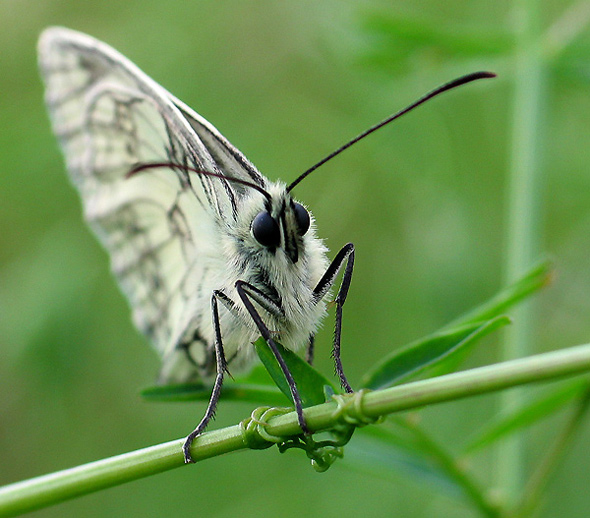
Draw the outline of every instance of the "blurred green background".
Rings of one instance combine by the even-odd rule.
[[[114,46],[160,83],[212,122],[270,178],[292,179],[348,139],[439,84],[461,74],[482,69],[496,70],[499,80],[476,83],[447,94],[370,137],[316,172],[297,188],[297,196],[311,208],[332,255],[346,242],[355,242],[357,253],[354,280],[345,309],[343,360],[353,386],[363,372],[388,351],[432,331],[494,293],[502,285],[506,245],[506,214],[514,116],[514,53],[511,34],[518,28],[521,14],[512,2],[401,0],[271,2],[267,1],[109,1],[1,0],[0,15],[0,485],[181,437],[191,430],[204,411],[204,403],[155,404],[141,400],[139,390],[153,383],[159,359],[131,325],[127,306],[109,273],[108,259],[82,221],[77,196],[67,179],[61,156],[49,126],[36,67],[36,40],[43,27],[57,24],[84,31]],[[324,474],[314,473],[302,452],[249,451],[148,478],[32,514],[39,517],[70,516],[337,516],[475,516],[466,505],[391,465],[373,469],[359,462],[364,444],[360,433],[347,448],[345,458]],[[537,4],[545,41],[559,52],[545,72],[540,130],[539,251],[555,258],[557,279],[535,302],[535,350],[545,351],[590,341],[590,173],[588,169],[590,128],[590,33],[584,27],[587,8],[562,17],[573,3],[553,0]],[[585,426],[547,493],[543,516],[587,516],[590,427]],[[485,396],[422,411],[421,419],[442,443],[456,450],[497,410],[497,397]],[[532,464],[555,434],[563,414],[529,430],[525,461]],[[221,403],[214,428],[234,424],[251,412],[249,404]],[[330,374],[331,319],[317,339],[317,366]],[[498,358],[498,339],[487,339],[468,365],[491,363]],[[484,483],[491,483],[492,455],[480,455],[473,469]]]

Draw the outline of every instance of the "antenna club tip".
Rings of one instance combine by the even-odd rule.
[[[493,72],[489,71],[482,71],[474,73],[474,77],[475,76],[479,78],[496,78],[497,76],[497,74]]]

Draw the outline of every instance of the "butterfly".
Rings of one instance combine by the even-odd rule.
[[[340,348],[343,308],[351,282],[355,253],[354,245],[347,243],[330,262],[310,211],[291,194],[296,185],[318,167],[360,139],[438,93],[473,80],[493,76],[485,72],[470,74],[443,86],[349,142],[288,184],[270,181],[210,123],[143,73],[140,69],[113,48],[85,34],[59,27],[46,29],[39,39],[39,65],[46,87],[45,99],[54,131],[63,149],[69,174],[82,199],[85,218],[110,255],[111,268],[131,306],[134,322],[161,355],[160,383],[201,382],[212,384],[212,394],[205,414],[183,445],[185,462],[191,462],[191,444],[213,418],[225,375],[247,369],[256,357],[252,342],[262,335],[273,352],[288,382],[302,431],[309,434],[297,386],[276,345],[277,340],[293,351],[307,345],[307,358],[311,363],[315,333],[326,313],[326,299],[343,272],[335,297],[336,319],[333,347],[336,373],[345,392],[353,392],[342,367]]]

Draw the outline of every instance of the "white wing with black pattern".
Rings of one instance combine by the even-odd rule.
[[[135,323],[151,340],[165,360],[182,342],[198,334],[201,318],[210,319],[210,312],[195,312],[195,307],[209,307],[210,293],[202,293],[208,272],[219,270],[219,227],[237,218],[245,187],[223,179],[188,173],[188,168],[224,174],[265,187],[268,180],[210,124],[152,80],[127,59],[109,46],[89,36],[63,28],[50,28],[43,33],[39,45],[39,62],[46,86],[46,99],[55,132],[61,143],[72,180],[82,194],[85,216],[110,254],[113,271],[131,304]],[[137,164],[162,163],[181,164],[187,168],[160,167],[127,176]],[[211,360],[204,343],[200,354],[193,355],[200,367],[207,369]]]

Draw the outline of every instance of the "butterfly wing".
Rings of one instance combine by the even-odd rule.
[[[112,268],[131,304],[135,323],[149,338],[166,360],[188,335],[198,334],[199,318],[210,320],[210,312],[202,311],[195,317],[195,297],[203,296],[199,290],[208,271],[216,266],[217,225],[227,223],[237,216],[244,187],[223,179],[188,173],[187,169],[170,167],[153,168],[133,175],[127,174],[138,164],[164,162],[206,171],[221,173],[264,186],[265,180],[251,163],[210,124],[148,77],[129,61],[109,46],[86,35],[63,28],[50,28],[42,34],[39,44],[39,61],[46,88],[46,99],[55,132],[61,143],[72,180],[81,193],[86,218],[110,254]],[[203,350],[203,362],[207,361]]]

